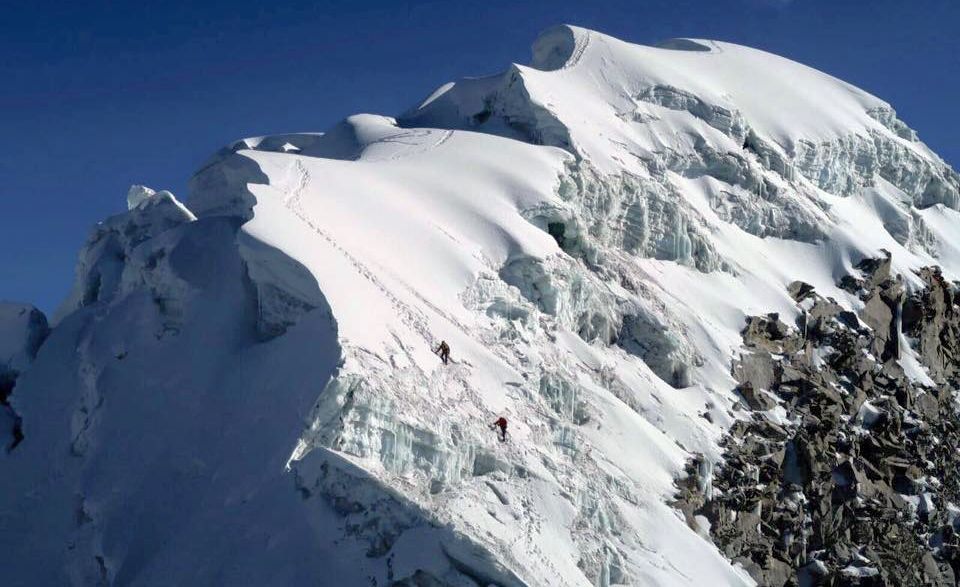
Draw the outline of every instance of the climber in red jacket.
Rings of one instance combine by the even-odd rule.
[[[500,430],[499,440],[503,443],[506,439],[507,420],[502,416],[491,425],[491,429],[496,429],[498,426]]]

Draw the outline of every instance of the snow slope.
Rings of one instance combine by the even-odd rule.
[[[328,132],[244,139],[220,151],[194,176],[185,206],[169,193],[134,187],[127,212],[100,224],[81,254],[75,291],[60,310],[54,331],[10,398],[23,420],[24,442],[0,462],[0,560],[15,584],[111,583],[356,584],[437,579],[453,585],[749,585],[752,581],[669,505],[685,463],[695,454],[718,460],[717,439],[738,414],[730,369],[746,314],[797,312],[785,286],[800,278],[850,308],[860,301],[833,285],[862,257],[889,250],[899,271],[937,263],[954,279],[960,270],[956,237],[959,178],[880,100],[829,76],[761,51],[713,41],[675,40],[656,48],[634,45],[576,27],[557,27],[535,41],[531,66],[514,65],[501,75],[446,84],[400,118],[354,115]],[[502,414],[510,421],[509,442],[499,443],[488,425]],[[453,362],[445,367],[432,352],[441,339],[451,344]]]

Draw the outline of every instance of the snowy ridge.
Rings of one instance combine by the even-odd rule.
[[[329,131],[244,139],[218,152],[193,178],[185,206],[168,193],[135,187],[128,198],[129,210],[100,224],[81,254],[75,290],[59,313],[57,327],[10,399],[24,420],[25,442],[3,460],[1,519],[13,530],[0,537],[0,559],[19,579],[42,560],[50,583],[149,583],[204,579],[249,584],[329,583],[502,585],[748,585],[754,583],[669,505],[687,460],[700,454],[707,469],[721,457],[718,439],[739,415],[730,364],[740,348],[745,316],[777,311],[787,320],[798,311],[785,286],[800,279],[852,309],[862,302],[834,284],[862,258],[886,249],[912,286],[911,269],[938,263],[952,280],[960,275],[958,175],[922,144],[886,103],[827,75],[768,53],[726,43],[683,39],[648,48],[565,25],[546,32],[534,43],[531,66],[513,65],[501,75],[446,84],[400,118],[353,115]],[[500,443],[488,426],[501,414],[509,420],[509,442]],[[451,345],[453,362],[445,367],[432,351],[442,339]],[[170,496],[156,489],[174,478]],[[39,514],[24,505],[43,499]]]

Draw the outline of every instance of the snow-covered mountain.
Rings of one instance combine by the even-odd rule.
[[[743,351],[746,318],[775,312],[788,323],[805,313],[787,286],[801,280],[849,312],[866,307],[858,290],[839,286],[843,277],[862,275],[861,260],[890,254],[890,269],[910,291],[926,287],[919,268],[939,265],[948,281],[960,277],[960,179],[883,101],[832,77],[771,54],[727,43],[679,38],[651,48],[562,25],[535,40],[531,65],[444,85],[401,117],[354,115],[328,131],[244,139],[220,151],[195,174],[183,204],[168,192],[131,187],[127,210],[97,225],[80,255],[74,290],[50,323],[28,306],[0,306],[0,377],[8,373],[0,433],[23,438],[0,456],[0,571],[5,585],[111,584],[378,585],[751,585],[758,574],[724,555],[704,518],[683,515],[673,500],[690,461],[701,463],[703,484],[723,458],[729,428],[762,413],[786,426],[792,416],[780,400],[763,410],[747,410],[732,367]],[[898,364],[917,385],[934,385],[919,353],[906,338]],[[501,443],[489,425],[501,415],[509,421],[509,441]],[[449,366],[432,353],[442,339],[453,349]]]

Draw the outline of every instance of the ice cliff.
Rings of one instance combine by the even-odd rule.
[[[128,196],[128,210],[97,225],[80,255],[75,286],[29,367],[21,360],[8,402],[23,439],[0,459],[0,561],[6,584],[602,585],[751,585],[757,576],[675,507],[674,499],[693,459],[707,472],[723,464],[728,430],[749,417],[732,368],[742,349],[746,316],[775,312],[789,320],[802,313],[787,287],[802,280],[847,310],[862,310],[863,299],[837,284],[863,259],[886,251],[907,289],[925,287],[917,269],[937,265],[951,281],[960,273],[960,249],[956,244],[960,179],[878,98],[815,70],[767,53],[727,43],[679,38],[651,48],[563,25],[535,40],[531,65],[512,65],[501,75],[447,83],[400,117],[354,115],[328,131],[243,139],[218,151],[193,177],[187,199],[135,185]],[[4,315],[0,313],[0,341],[40,340]],[[500,443],[488,425],[501,415],[509,419],[509,442]],[[441,338],[452,346],[452,363],[445,367],[432,352]]]

